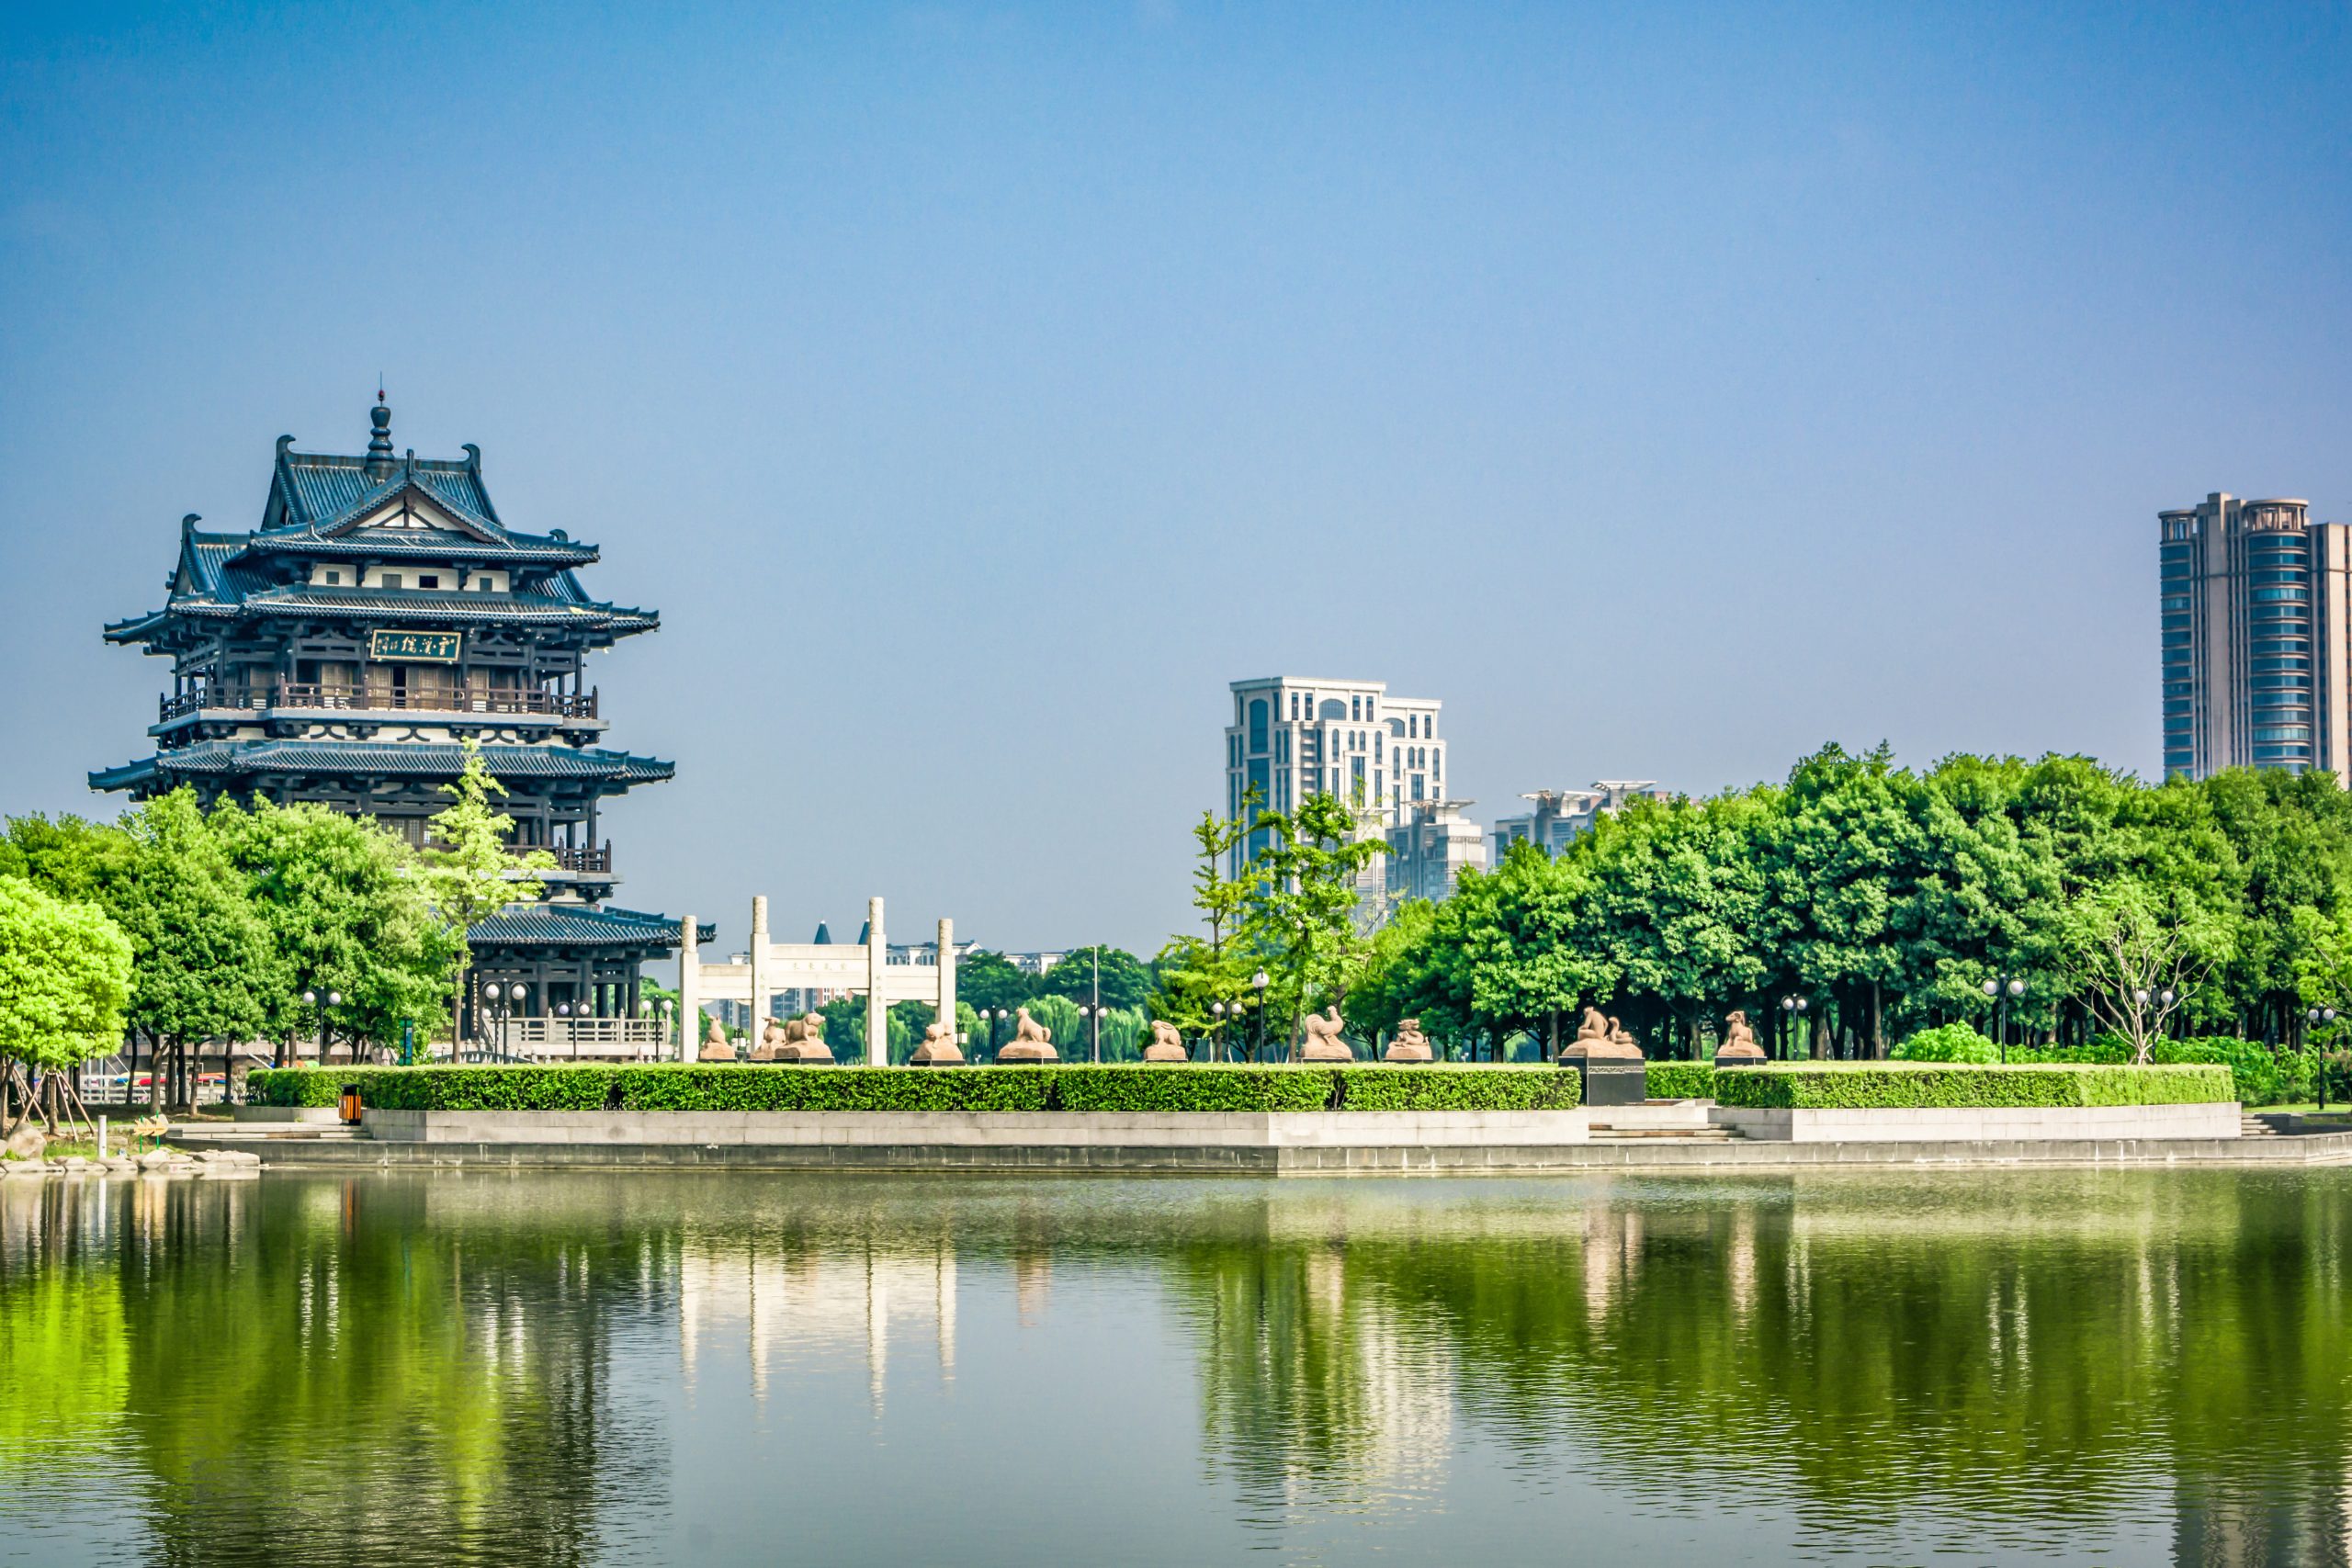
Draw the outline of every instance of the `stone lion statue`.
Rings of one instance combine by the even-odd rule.
[[[1724,1036],[1716,1054],[1718,1059],[1762,1060],[1764,1055],[1744,1010],[1734,1010],[1726,1016]]]
[[[822,1036],[824,1021],[821,1014],[808,1013],[785,1022],[782,1027],[781,1037],[775,1047],[773,1059],[779,1062],[797,1063],[830,1063],[834,1059]]]
[[[1428,1062],[1433,1060],[1433,1050],[1419,1027],[1418,1016],[1398,1021],[1396,1036],[1384,1054],[1384,1060],[1396,1063]]]
[[[1343,1023],[1335,1006],[1320,1015],[1309,1014],[1302,1021],[1304,1039],[1299,1055],[1301,1061],[1353,1061],[1353,1052],[1342,1037]]]
[[[1174,1025],[1163,1020],[1151,1020],[1151,1040],[1141,1054],[1145,1062],[1184,1062],[1190,1058],[1181,1033]]]
[[[1016,1009],[1014,1039],[999,1050],[999,1062],[1037,1062],[1058,1061],[1058,1055],[1051,1042],[1051,1030],[1035,1021],[1025,1006]]]
[[[954,1024],[943,1020],[935,1020],[926,1027],[923,1039],[910,1056],[911,1064],[921,1066],[962,1064],[965,1060]]]

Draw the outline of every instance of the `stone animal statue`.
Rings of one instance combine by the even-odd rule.
[[[833,1058],[822,1037],[823,1021],[822,1014],[809,1013],[784,1022],[780,1039],[775,1047],[773,1059],[778,1062],[805,1063],[831,1062]]]
[[[1141,1055],[1145,1062],[1184,1062],[1190,1058],[1180,1032],[1174,1025],[1163,1020],[1151,1020],[1152,1039]]]
[[[714,1018],[708,1021],[707,1032],[701,1045],[698,1060],[707,1063],[737,1061],[736,1048],[729,1041],[718,1021]]]
[[[1563,1058],[1588,1057],[1619,1058],[1627,1057],[1639,1058],[1642,1055],[1632,1038],[1620,1027],[1616,1019],[1605,1017],[1597,1008],[1584,1007],[1576,1038],[1562,1052]]]
[[[953,1023],[935,1019],[926,1027],[923,1039],[910,1057],[911,1064],[921,1066],[960,1064],[965,1060]]]
[[[1335,1006],[1321,1015],[1309,1014],[1302,1021],[1304,1038],[1298,1060],[1309,1062],[1353,1061],[1354,1053],[1342,1037],[1343,1023]]]
[[[1724,1036],[1716,1053],[1717,1059],[1761,1060],[1764,1054],[1744,1010],[1736,1009],[1726,1016]]]
[[[775,1052],[784,1042],[784,1025],[778,1021],[771,1017],[764,1025],[759,1043],[749,1054],[749,1060],[754,1062],[770,1062],[775,1059]]]
[[[1395,1063],[1428,1062],[1433,1060],[1432,1048],[1419,1025],[1418,1017],[1399,1020],[1396,1036],[1384,1053],[1384,1061]]]
[[[1051,1031],[1035,1021],[1025,1007],[1016,1008],[1016,1027],[1013,1040],[1000,1049],[997,1058],[999,1062],[1046,1062],[1058,1060],[1058,1055],[1051,1042]]]

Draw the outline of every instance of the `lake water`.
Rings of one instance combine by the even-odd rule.
[[[270,1175],[253,1181],[0,1183],[0,1563],[356,1564],[1481,1562],[2341,1562],[2352,1508],[2352,1172],[1813,1173],[1736,1179],[1281,1181],[670,1173]]]

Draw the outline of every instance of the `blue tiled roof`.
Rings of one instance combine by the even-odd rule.
[[[369,528],[347,534],[320,536],[304,530],[278,530],[252,536],[241,553],[254,556],[284,555],[326,558],[398,555],[417,555],[472,562],[511,561],[528,565],[573,566],[592,563],[599,558],[596,547],[542,536],[505,533],[491,542],[447,530]]]
[[[468,461],[414,459],[394,464],[390,475],[370,477],[363,457],[288,452],[282,452],[275,494],[286,502],[286,526],[320,529],[392,493],[412,475],[436,501],[503,532],[478,470]]]
[[[133,788],[156,779],[233,779],[259,773],[366,774],[454,778],[464,769],[464,748],[454,744],[362,742],[295,739],[227,740],[202,741],[88,775],[90,787],[100,790]],[[501,780],[561,778],[600,781],[625,789],[636,784],[666,781],[674,775],[674,763],[604,749],[549,746],[486,745],[480,749],[489,772]]]
[[[563,904],[514,905],[469,929],[468,939],[471,946],[645,946],[673,948],[678,944],[680,921],[665,916],[616,908]],[[715,941],[715,929],[701,923],[696,933],[700,941]]]

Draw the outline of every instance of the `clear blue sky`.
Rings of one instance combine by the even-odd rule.
[[[2352,520],[2352,12],[2115,7],[1231,6],[1158,4],[841,7],[12,6],[0,40],[0,809],[115,810],[82,775],[139,754],[164,666],[98,642],[99,624],[157,604],[183,512],[243,527],[258,519],[273,439],[356,452],[379,371],[401,446],[443,456],[473,440],[507,519],[600,542],[597,592],[662,610],[664,628],[601,660],[613,743],[676,760],[679,776],[609,811],[629,905],[716,917],[738,942],[750,893],[771,894],[780,928],[854,921],[874,891],[910,936],[942,911],[991,944],[1155,943],[1184,917],[1186,827],[1216,796],[1227,680],[1282,671],[1370,677],[1445,702],[1458,784],[1485,820],[1531,789],[1640,775],[1701,793],[1771,775],[1832,737],[1927,761],[1951,750],[2081,750],[2148,773],[2157,765],[2153,514],[2215,491],[2311,498],[2320,516]]]

